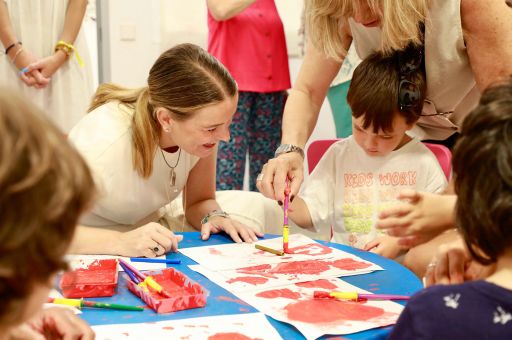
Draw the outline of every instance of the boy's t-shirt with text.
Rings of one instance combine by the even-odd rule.
[[[439,193],[447,186],[447,180],[434,154],[420,141],[414,138],[399,149],[384,157],[370,157],[355,141],[352,136],[335,143],[328,149],[305,182],[300,196],[305,202],[310,212],[314,227],[317,232],[333,229],[333,241],[361,248],[378,236],[375,224],[379,212],[399,202],[396,198],[401,191],[407,188],[426,192]]]

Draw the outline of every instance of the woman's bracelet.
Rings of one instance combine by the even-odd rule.
[[[220,216],[226,218],[230,217],[229,216],[229,214],[221,210],[213,210],[207,214],[202,218],[200,223],[202,225],[206,224],[209,220],[211,218],[215,216]]]
[[[17,57],[19,56],[22,51],[23,53],[23,47],[20,47],[16,52],[12,60],[11,60],[14,65],[15,65]]]
[[[80,67],[84,67],[84,63],[75,47],[73,45],[62,40],[59,40],[55,46],[54,52],[55,50],[55,52],[59,50],[63,51],[68,57],[74,52],[77,59],[77,61],[80,66]]]
[[[19,41],[17,42],[16,42],[10,45],[6,48],[5,52],[6,56],[10,50],[14,47],[19,44],[20,45],[22,45],[22,43],[23,42]]]

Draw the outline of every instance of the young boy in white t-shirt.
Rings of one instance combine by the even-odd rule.
[[[422,69],[422,52],[414,50],[405,51],[386,56],[380,53],[375,53],[366,58],[355,70],[347,97],[352,113],[353,135],[334,144],[328,149],[306,181],[300,194],[291,201],[289,216],[299,227],[329,232],[332,227],[334,241],[371,251],[390,258],[396,258],[406,250],[398,246],[397,239],[377,232],[375,225],[377,214],[383,209],[398,202],[396,198],[399,192],[406,188],[429,192],[440,192],[446,187],[447,180],[435,156],[421,141],[406,134],[420,117],[426,90],[424,73]]]

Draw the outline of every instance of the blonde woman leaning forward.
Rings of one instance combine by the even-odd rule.
[[[183,192],[183,206],[188,222],[201,232],[202,239],[206,241],[211,233],[226,232],[236,242],[257,240],[258,233],[227,216],[221,209],[215,199],[215,173],[217,142],[229,139],[229,126],[237,105],[238,95],[236,84],[227,71],[218,61],[201,48],[191,44],[183,44],[174,47],[162,54],[151,68],[148,79],[148,86],[138,89],[128,89],[112,84],[101,85],[97,91],[87,115],[71,131],[70,138],[88,162],[94,174],[100,193],[99,200],[90,213],[84,216],[78,229],[71,249],[73,253],[115,254],[129,256],[158,256],[176,249],[181,238],[156,222],[159,210]]]
[[[296,196],[303,181],[303,149],[316,124],[320,108],[330,84],[340,68],[347,48],[353,42],[359,57],[364,58],[375,50],[391,51],[404,48],[411,43],[424,46],[424,55],[427,85],[427,96],[415,134],[422,139],[446,140],[458,131],[465,117],[478,102],[481,91],[493,82],[512,72],[512,13],[503,0],[493,0],[484,2],[477,0],[414,0],[402,1],[388,0],[308,0],[306,4],[306,17],[309,40],[304,60],[285,107],[283,122],[282,145],[276,150],[276,156],[264,166],[257,185],[260,191],[266,196],[280,201],[284,200],[285,177],[291,178],[291,194]],[[393,220],[390,224],[400,223],[402,235],[409,235],[407,227],[414,224],[415,229],[435,228],[429,237],[452,225],[452,216],[455,199],[448,196],[445,203],[436,203],[446,197],[438,195],[425,196],[420,199],[410,193],[403,198],[413,197],[412,202],[422,202],[382,215]],[[425,206],[433,206],[442,216],[438,219],[429,218],[430,214],[420,210]],[[407,239],[403,240],[412,246],[428,239]],[[420,26],[423,21],[425,25],[425,34],[423,39]],[[436,225],[436,221],[442,221],[440,226]]]

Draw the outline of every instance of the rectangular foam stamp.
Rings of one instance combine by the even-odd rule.
[[[168,313],[188,309],[204,307],[206,303],[209,292],[200,285],[181,272],[172,268],[168,268],[158,271],[145,272],[146,276],[151,276],[171,297],[164,296],[151,288],[146,289],[132,282],[127,275],[123,274],[126,280],[128,289],[143,300],[148,306],[158,313]]]
[[[60,281],[60,286],[63,296],[67,298],[103,297],[115,295],[118,277],[117,264],[117,259],[99,259],[91,262],[79,264],[80,266],[71,271],[64,273]]]

